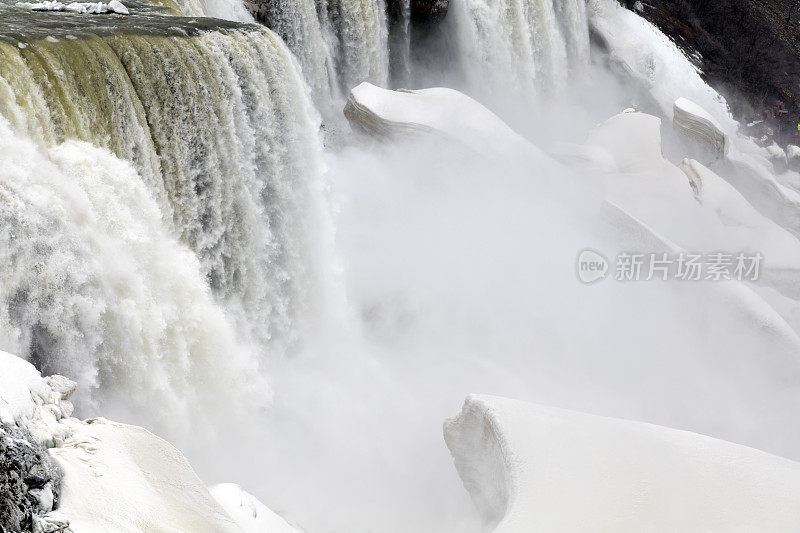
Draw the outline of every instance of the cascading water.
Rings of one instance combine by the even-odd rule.
[[[387,86],[389,73],[388,32],[386,24],[386,12],[384,0],[327,0],[327,10],[339,39],[340,47],[340,70],[344,86],[348,91],[363,81],[368,81],[379,86]]]
[[[473,86],[487,86],[491,93],[526,95],[553,92],[564,84],[567,78],[570,64],[577,66],[588,61],[589,42],[585,8],[583,0],[490,0],[453,0],[450,7],[451,29],[458,43],[464,73]]]
[[[69,141],[53,148],[41,148],[14,133],[0,116],[0,160],[4,169],[0,189],[0,303],[0,326],[3,348],[26,355],[44,371],[65,373],[82,380],[82,407],[90,413],[97,411],[102,398],[103,412],[139,420],[142,413],[149,413],[150,423],[176,436],[188,430],[190,419],[213,408],[216,395],[229,395],[233,406],[239,401],[262,403],[268,396],[255,353],[237,341],[235,331],[211,295],[199,271],[197,259],[164,230],[159,209],[136,170],[107,151],[79,141]],[[230,397],[230,390],[241,391],[237,398]]]
[[[25,271],[6,270],[1,299],[5,317],[17,340],[13,350],[34,358],[42,367],[77,377],[105,391],[129,392],[148,373],[153,391],[139,397],[189,404],[194,400],[187,384],[213,381],[212,376],[192,376],[194,367],[230,366],[231,375],[244,376],[235,362],[243,351],[203,288],[203,278],[237,325],[242,340],[253,341],[272,356],[279,356],[296,343],[307,316],[316,316],[324,296],[322,258],[327,227],[321,175],[319,120],[308,98],[307,89],[288,50],[272,32],[254,27],[237,28],[222,22],[139,14],[120,21],[90,23],[78,16],[43,13],[32,26],[20,10],[6,8],[0,28],[0,112],[18,134],[32,139],[46,151],[37,158],[56,160],[57,169],[36,167],[8,184],[3,209],[7,256],[2,264],[14,264]],[[162,244],[172,232],[196,254],[199,265],[175,244]],[[116,186],[135,188],[135,205],[124,204],[132,194],[115,199]],[[135,171],[95,148],[74,141],[92,143],[133,164]],[[86,219],[105,226],[96,230],[73,229]],[[123,374],[131,374],[130,387],[116,387]],[[128,285],[141,288],[140,294],[119,294]],[[51,253],[64,259],[38,267]],[[78,191],[68,189],[78,177],[85,181]],[[87,152],[87,161],[72,161],[80,150]],[[162,248],[171,246],[170,256],[159,257]],[[140,357],[126,363],[122,352]],[[6,125],[3,134],[7,147],[11,136]],[[166,265],[182,265],[172,274]],[[144,371],[162,365],[165,371]],[[196,269],[195,279],[183,282]]]
[[[335,56],[336,49],[325,36],[325,19],[320,19],[315,0],[277,0],[259,4],[258,18],[280,35],[297,58],[306,79],[312,90],[316,102],[320,105],[339,100],[339,86]]]
[[[389,65],[388,34],[383,0],[257,0],[253,4],[256,18],[280,35],[297,59],[307,83],[311,88],[315,103],[328,123],[339,121],[343,97],[352,88],[364,80],[383,86],[388,85]]]

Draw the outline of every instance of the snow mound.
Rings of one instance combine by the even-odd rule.
[[[251,496],[232,485],[218,486],[213,496],[197,476],[185,457],[176,448],[143,428],[112,422],[101,418],[82,421],[71,417],[74,408],[68,399],[77,387],[76,383],[62,376],[43,377],[31,364],[16,356],[0,351],[0,439],[5,439],[0,451],[7,450],[0,460],[15,460],[11,454],[20,455],[20,446],[41,446],[57,466],[61,474],[50,476],[54,482],[31,488],[24,494],[0,494],[0,500],[19,501],[26,499],[37,503],[41,516],[33,517],[42,532],[118,533],[147,531],[212,532],[269,531],[289,533],[296,531]],[[48,464],[30,466],[47,473]],[[16,436],[22,436],[32,444],[27,444]],[[61,477],[60,492],[56,480]],[[225,512],[229,508],[235,520]]]
[[[82,533],[158,531],[235,532],[240,530],[236,524],[215,501],[195,473],[183,455],[171,445],[143,428],[97,419],[81,422],[71,419],[72,432],[63,445],[49,450],[64,473],[61,512],[69,518],[71,527]]]
[[[417,90],[386,90],[364,82],[351,91],[345,109],[345,115],[354,128],[378,137],[412,135],[423,133],[437,134],[476,150],[494,154],[526,153],[538,150],[487,108],[461,92],[446,88],[432,88]]]
[[[701,151],[706,157],[709,162],[723,158],[728,153],[730,144],[729,138],[724,132],[712,115],[700,106],[685,98],[681,97],[674,102],[673,115],[673,126],[675,130],[686,138],[697,143]]]
[[[762,253],[767,259],[764,268],[776,283],[788,287],[784,282],[778,282],[777,277],[795,276],[800,270],[800,242],[792,233],[757,210],[737,188],[697,161],[687,158],[679,168],[664,158],[661,148],[661,121],[656,117],[641,113],[620,113],[594,128],[587,138],[585,149],[595,154],[595,160],[603,162],[594,167],[604,177],[607,200],[637,219],[680,249],[710,253],[723,249],[731,252]]]
[[[70,12],[80,14],[101,14],[112,13],[124,15],[129,15],[130,13],[126,6],[118,0],[112,0],[108,3],[98,2],[72,2],[67,4],[57,1],[46,0],[38,3],[24,2],[19,2],[15,4],[18,7],[28,9],[35,11],[55,11]]]
[[[216,500],[235,521],[244,533],[297,533],[300,531],[290,525],[281,517],[272,511],[257,499],[237,485],[229,483],[215,485],[209,489],[212,495]]]
[[[496,533],[571,531],[639,532],[644,531],[791,531],[800,521],[800,464],[743,446],[684,431],[637,422],[595,416],[501,398],[470,395],[460,414],[444,423],[445,438],[461,478],[488,523]]]

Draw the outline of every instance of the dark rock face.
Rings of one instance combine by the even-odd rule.
[[[708,82],[728,98],[733,113],[741,122],[749,122],[765,118],[778,143],[797,143],[797,125],[800,121],[800,0],[621,0],[621,3],[654,24],[693,57],[699,57],[698,64]]]
[[[450,0],[386,0],[387,17],[389,26],[389,43],[391,84],[395,87],[405,87],[416,86],[415,73],[421,70],[427,70],[426,65],[443,55],[443,29],[450,5]]]
[[[29,433],[14,426],[0,424],[0,531],[10,533],[33,531],[36,517],[50,511],[57,505],[61,483],[61,474],[44,448],[35,442]]]
[[[449,6],[449,0],[409,0],[410,19],[412,24],[417,26],[421,25],[436,24],[444,20],[447,14]],[[403,4],[404,0],[387,0],[387,9],[390,22],[394,23],[402,19]]]

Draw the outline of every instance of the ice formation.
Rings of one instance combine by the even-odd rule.
[[[696,434],[638,422],[601,417],[496,397],[469,395],[460,414],[445,423],[445,437],[462,480],[494,533],[573,531],[641,532],[649,531],[790,531],[800,522],[800,505],[795,497],[800,491],[800,464],[750,448]]]
[[[30,9],[34,11],[66,11],[81,14],[100,14],[113,13],[123,15],[130,15],[128,8],[123,3],[118,0],[112,0],[108,3],[98,2],[72,2],[67,4],[57,1],[46,1],[37,3],[21,2],[15,4],[19,7]]]

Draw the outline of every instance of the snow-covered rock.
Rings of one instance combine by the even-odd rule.
[[[498,533],[570,531],[575,532],[708,531],[792,531],[800,524],[800,464],[747,447],[688,432],[643,423],[595,416],[496,397],[468,396],[461,413],[445,423],[445,438],[462,480],[490,526]]]
[[[345,109],[345,114],[352,126],[374,136],[399,136],[426,133],[441,136],[487,154],[496,155],[538,152],[538,149],[517,133],[492,112],[468,96],[456,90],[445,88],[433,88],[417,90],[388,90],[364,82],[351,91]]]
[[[730,142],[728,136],[724,133],[714,117],[699,105],[682,97],[675,100],[673,108],[673,128],[686,139],[697,144],[699,155],[706,162],[711,162],[723,158],[728,153]]]
[[[299,530],[291,526],[281,517],[272,511],[257,499],[239,486],[231,483],[217,484],[209,489],[212,495],[216,500],[235,521],[244,533],[299,533]]]
[[[30,433],[14,424],[0,423],[0,531],[14,532],[37,528],[41,531],[56,531],[64,529],[57,527],[59,521],[47,520],[46,515],[52,512],[56,504],[61,485],[61,472],[54,464],[44,447],[37,443]]]
[[[15,6],[36,11],[63,11],[81,14],[100,14],[113,13],[125,15],[130,15],[128,8],[118,0],[112,0],[108,3],[98,2],[78,2],[64,3],[52,0],[44,0],[46,1],[33,3],[29,2],[17,2]]]
[[[182,454],[168,443],[142,428],[98,419],[81,422],[71,418],[70,423],[72,431],[64,445],[49,450],[64,474],[60,511],[69,518],[71,527],[82,533],[160,531],[229,532],[239,531],[238,526],[214,500]]]
[[[622,113],[611,118],[596,127],[587,137],[586,148],[593,153],[604,152],[607,157],[595,156],[602,164],[595,167],[605,180],[607,200],[619,207],[680,249],[710,253],[721,250],[752,253],[761,252],[766,259],[763,271],[772,270],[772,279],[800,274],[800,239],[756,209],[738,189],[696,160],[686,160],[680,168],[664,158],[661,149],[661,121],[656,117],[641,113]]]

